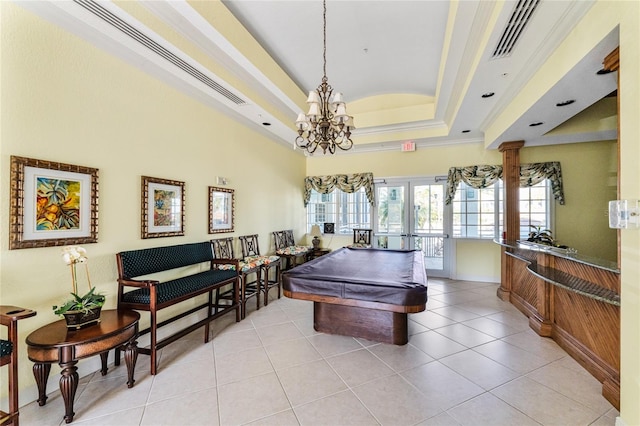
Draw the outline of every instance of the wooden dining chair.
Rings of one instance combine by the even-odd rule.
[[[0,366],[8,365],[8,388],[9,412],[0,411],[0,424],[5,425],[19,426],[18,375],[18,327],[17,322],[22,319],[31,317],[36,315],[36,311],[31,310],[14,306],[2,305],[0,308],[0,324],[8,328],[7,333],[7,340],[0,339]]]
[[[264,294],[264,305],[268,305],[268,296],[270,288],[277,287],[278,300],[281,296],[281,279],[280,275],[281,265],[281,260],[280,256],[274,255],[261,255],[259,247],[257,234],[239,236],[241,244],[243,259],[247,262],[254,262],[259,263],[262,270],[262,274],[263,280],[260,289]],[[269,273],[273,270],[274,274]],[[274,277],[270,279],[271,274]]]

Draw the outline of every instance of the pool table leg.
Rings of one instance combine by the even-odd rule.
[[[400,345],[408,344],[408,318],[406,313],[344,305],[334,304],[314,301],[314,330],[321,332],[356,337],[378,342]]]

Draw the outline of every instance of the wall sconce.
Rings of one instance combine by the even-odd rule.
[[[640,228],[640,204],[639,200],[614,200],[609,202],[609,228],[619,229]]]
[[[311,235],[314,237],[312,241],[313,246],[314,250],[319,248],[320,241],[319,237],[322,235],[321,232],[319,225],[312,225],[310,236]]]

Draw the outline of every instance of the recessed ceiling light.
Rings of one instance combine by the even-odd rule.
[[[570,100],[563,101],[556,104],[557,107],[561,107],[569,105],[574,103],[575,101],[574,99],[570,99]]]
[[[462,130],[461,133],[468,133],[471,131],[467,129],[466,130]]]
[[[536,123],[532,123],[528,126],[533,127],[539,126],[543,124],[543,122],[534,122]]]
[[[603,68],[603,69],[598,70],[596,73],[598,75],[603,75],[608,74],[614,71],[612,70],[608,70]]]
[[[495,93],[493,92],[489,92],[482,94],[481,97],[484,98],[488,98],[494,96]]]

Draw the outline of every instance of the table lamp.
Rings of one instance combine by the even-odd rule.
[[[320,244],[320,238],[318,238],[322,235],[320,229],[319,225],[313,225],[311,229],[311,233],[309,234],[314,237],[312,241],[313,247],[314,249],[318,249]]]

